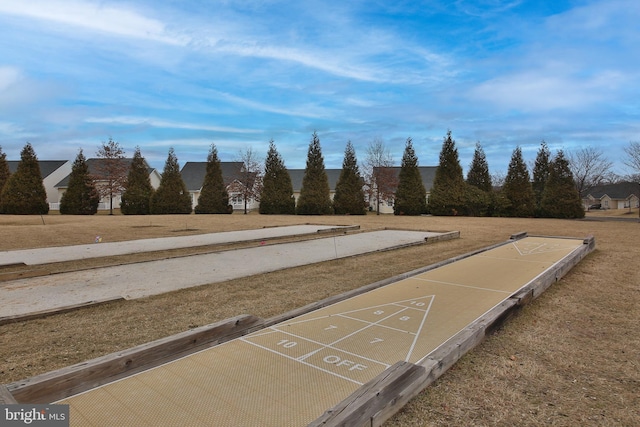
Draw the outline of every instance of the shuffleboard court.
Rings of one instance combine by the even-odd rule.
[[[349,227],[342,226],[308,225],[300,225],[286,226],[193,235],[132,240],[117,242],[103,242],[84,245],[77,245],[58,247],[40,248],[6,251],[0,251],[0,264],[10,264],[23,263],[27,265],[34,265],[111,256],[125,255],[143,252],[156,251],[239,242],[267,239],[310,234],[333,229],[348,229]]]
[[[95,301],[119,298],[130,299],[140,298],[186,288],[214,283],[299,266],[415,244],[425,243],[426,239],[456,234],[421,231],[391,230],[375,231],[315,239],[308,241],[278,244],[159,260],[63,273],[0,283],[0,319],[13,316],[24,316],[32,313],[63,308]]]
[[[583,246],[583,239],[570,239],[527,237],[425,272],[275,325],[226,343],[60,401],[70,405],[71,425],[86,426],[113,426],[205,425],[226,426],[305,426],[399,360],[419,363],[458,332]]]

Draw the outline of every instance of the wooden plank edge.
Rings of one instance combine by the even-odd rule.
[[[349,226],[336,226],[332,228],[326,229],[319,229],[315,232],[318,234],[324,234],[341,233],[346,234],[349,232],[357,231],[361,229],[359,225],[351,225]],[[310,224],[313,225],[315,224]]]
[[[355,391],[341,402],[310,423],[307,427],[334,426],[351,426],[355,427],[370,426],[372,417],[380,412],[392,402],[397,405],[405,400],[398,396],[405,396],[404,392],[426,374],[425,367],[402,361],[390,367]]]
[[[122,301],[126,298],[119,296],[117,297],[113,297],[85,302],[61,307],[22,314],[9,316],[0,317],[0,326],[12,323],[31,320],[72,311],[83,308],[96,306],[117,301]]]
[[[512,298],[517,298],[519,301],[519,305],[523,305],[527,304],[540,295],[553,284],[560,280],[577,264],[588,255],[596,249],[596,242],[594,236],[590,235],[583,239],[583,245],[567,257],[525,286],[515,294]]]
[[[7,388],[18,403],[50,403],[64,398],[160,365],[198,351],[247,334],[250,329],[262,322],[262,319],[249,315],[241,315],[219,322],[197,328],[121,351],[113,353],[13,383],[8,384]]]
[[[19,271],[3,272],[0,269],[0,282],[5,282],[22,279],[29,278],[45,276],[51,274],[50,271],[42,270],[31,270]],[[2,286],[0,283],[0,287]]]
[[[10,263],[0,264],[0,270],[5,269],[20,267],[24,267],[28,265],[27,264],[23,262],[17,262],[13,263]]]
[[[8,389],[6,385],[2,384],[0,384],[0,405],[16,404],[17,402],[11,393]]]
[[[515,233],[510,236],[510,240],[519,240],[527,237],[528,235],[529,234],[525,231],[523,231],[521,232]]]
[[[428,243],[432,243],[451,240],[456,239],[460,237],[460,232],[458,231],[450,231],[433,236],[429,236],[424,238],[425,242]]]
[[[583,240],[584,246],[573,252],[571,256],[555,266],[518,292],[477,319],[444,343],[416,365],[405,362],[398,362],[308,425],[307,427],[334,426],[379,427],[401,409],[408,401],[434,382],[467,353],[478,345],[490,334],[521,309],[522,305],[535,298],[566,273],[595,248],[595,239],[590,236]],[[425,371],[415,371],[406,365],[422,366]],[[411,375],[407,372],[419,372]]]

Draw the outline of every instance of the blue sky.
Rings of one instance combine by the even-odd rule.
[[[484,147],[491,173],[505,173],[514,147],[520,146],[527,161],[532,162],[543,139],[553,151],[595,147],[603,150],[619,174],[631,173],[623,164],[624,146],[640,139],[640,3],[636,0],[538,0],[322,1],[36,0],[0,0],[0,147],[13,160],[28,140],[40,159],[73,159],[81,147],[87,157],[93,157],[100,143],[112,136],[131,155],[136,144],[151,164],[162,169],[169,147],[173,147],[182,166],[186,161],[205,161],[210,144],[215,143],[222,161],[237,160],[239,151],[250,148],[263,157],[272,138],[289,168],[304,168],[311,133],[318,131],[327,168],[340,168],[347,140],[353,141],[359,161],[364,160],[367,145],[376,138],[382,139],[399,166],[406,138],[412,137],[420,165],[436,165],[444,136],[451,129],[466,174],[477,141]]]

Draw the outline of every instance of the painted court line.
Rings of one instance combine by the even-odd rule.
[[[494,289],[475,286],[461,284],[436,280],[420,278],[416,278],[416,280],[420,280],[451,286],[461,287],[465,288],[481,290],[485,291],[503,293],[507,294],[511,294],[513,292]],[[492,258],[495,259],[500,259],[498,258]]]
[[[275,326],[269,327],[272,331],[268,333],[262,333],[258,332],[247,337],[239,338],[243,341],[268,351],[302,363],[326,373],[335,374],[334,372],[308,362],[305,360],[323,350],[335,350],[348,355],[384,366],[386,370],[392,365],[381,360],[372,359],[365,354],[354,353],[341,348],[339,344],[373,327],[380,327],[404,335],[408,334],[414,337],[406,355],[405,361],[409,360],[414,350],[417,341],[423,328],[435,296],[431,295],[418,298],[397,301],[386,304],[375,305],[334,315],[335,316],[354,320],[366,324],[364,326],[344,335],[332,342],[325,344],[311,339],[303,335],[293,334]],[[296,339],[314,343],[320,347],[302,356],[295,358],[281,352],[253,342],[250,338],[254,336],[265,336],[275,331],[280,332]],[[423,313],[422,319],[416,332],[390,327],[381,323],[410,310],[418,311]],[[347,316],[349,314],[389,307],[394,306],[399,309],[374,322],[369,322],[355,317]],[[331,316],[323,316],[296,322],[286,322],[287,325],[304,323],[327,319]],[[420,307],[427,303],[420,302],[420,300],[429,298],[429,303],[426,309],[410,307],[413,305]],[[371,343],[380,343],[385,340],[376,337]],[[288,341],[282,345],[286,348],[288,344],[292,344],[298,341]],[[339,378],[349,378],[342,375],[336,374]],[[334,329],[338,326],[332,326],[324,329]]]

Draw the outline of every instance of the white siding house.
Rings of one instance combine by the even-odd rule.
[[[58,210],[59,199],[60,195],[56,186],[56,184],[70,173],[72,168],[72,162],[65,160],[39,160],[38,163],[43,180],[43,184],[45,189],[50,209],[54,210]],[[8,161],[9,170],[11,174],[15,173],[18,167],[19,161]]]
[[[69,169],[69,172],[54,186],[58,194],[58,203],[50,208],[55,210],[59,209],[59,201],[68,187],[70,177],[71,169]],[[101,170],[100,163],[105,159],[97,158],[91,158],[86,161],[89,171],[89,173],[95,177],[96,185],[100,185],[100,178],[97,174]],[[161,177],[157,170],[147,165],[151,186],[156,190],[159,186]],[[109,210],[111,202],[108,197],[104,197],[100,202],[98,209],[101,210]],[[115,194],[113,201],[113,208],[116,209],[120,208],[121,200],[121,194]],[[131,158],[124,158],[119,160],[124,163],[122,165],[128,169],[133,159]]]

